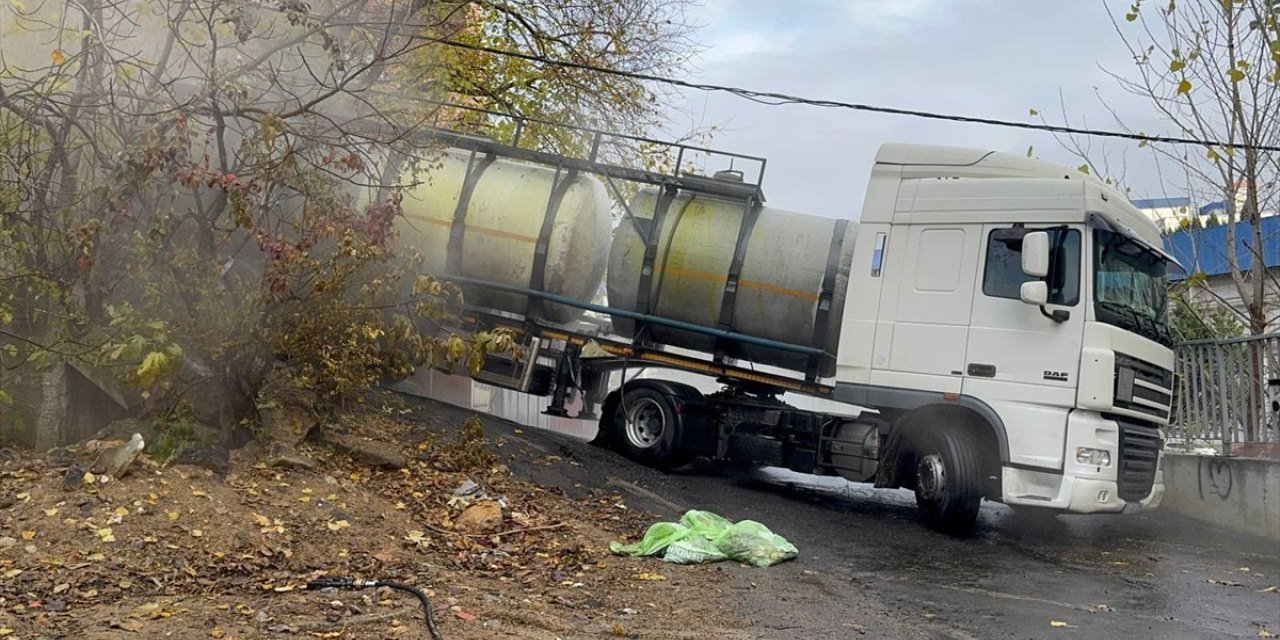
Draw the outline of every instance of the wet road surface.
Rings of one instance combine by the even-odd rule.
[[[724,596],[762,638],[876,638],[985,639],[1092,638],[1105,639],[1257,638],[1280,632],[1280,593],[1263,591],[1280,583],[1280,544],[1244,538],[1163,512],[1123,516],[1063,516],[1047,520],[1024,516],[998,504],[984,503],[975,535],[959,539],[933,532],[918,522],[912,494],[778,470],[725,470],[706,465],[673,474],[654,471],[572,437],[487,418],[487,434],[507,442],[504,453],[515,454],[514,473],[579,496],[603,489],[626,496],[628,504],[675,520],[686,508],[710,509],[731,519],[758,519],[799,547],[799,559],[765,570],[720,563],[726,575]],[[462,417],[472,412],[445,407],[436,410]]]

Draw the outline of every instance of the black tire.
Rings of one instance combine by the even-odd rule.
[[[982,498],[982,459],[975,439],[966,433],[955,430],[936,430],[923,435],[915,448],[914,483],[917,505],[926,524],[937,530],[954,535],[968,534],[973,531]]]
[[[672,469],[685,465],[694,457],[681,449],[681,422],[670,397],[656,389],[642,387],[626,391],[621,401],[617,403],[613,417],[614,437],[618,450],[627,457],[644,465],[662,469]]]

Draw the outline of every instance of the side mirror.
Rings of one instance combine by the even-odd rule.
[[[1020,298],[1022,302],[1029,305],[1042,306],[1047,304],[1048,298],[1048,286],[1046,282],[1040,280],[1022,283],[1020,290]]]
[[[1043,278],[1047,276],[1049,271],[1050,246],[1049,235],[1046,231],[1035,231],[1025,234],[1022,243],[1022,269],[1024,274],[1036,278]]]

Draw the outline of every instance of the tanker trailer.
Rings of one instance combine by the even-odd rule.
[[[603,183],[586,173],[559,171],[550,167],[449,149],[443,153],[421,180],[406,190],[402,204],[405,215],[396,222],[402,241],[423,253],[425,272],[441,276],[454,275],[563,296],[574,300],[591,301],[599,289],[605,270],[610,232],[610,202]],[[563,325],[572,323],[582,315],[583,310],[488,288],[463,287],[467,304]]]
[[[834,376],[843,309],[857,226],[848,222],[685,191],[669,199],[657,188],[642,189],[628,205],[631,214],[643,220],[653,247],[646,246],[646,239],[633,224],[620,224],[613,241],[606,280],[609,306],[779,342],[808,345],[822,349],[816,373],[824,377]],[[809,369],[811,356],[659,325],[650,325],[642,337],[648,341],[800,371]],[[613,330],[626,338],[637,338],[635,321],[614,315]],[[735,287],[729,284],[736,261],[741,261]],[[656,224],[654,213],[664,209]]]

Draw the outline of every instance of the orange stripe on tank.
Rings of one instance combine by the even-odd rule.
[[[819,294],[782,287],[768,283],[751,280],[739,279],[739,286],[815,302],[819,299]],[[664,273],[719,283],[725,283],[726,276],[705,272],[672,267],[664,269]]]
[[[494,229],[470,224],[464,224],[464,229],[469,232],[472,232],[493,237],[509,239],[532,244],[538,242],[536,237],[520,234],[498,229]],[[405,217],[411,219],[445,227],[452,227],[453,222],[449,220],[443,220],[436,218],[415,214],[407,214],[406,212]]]

